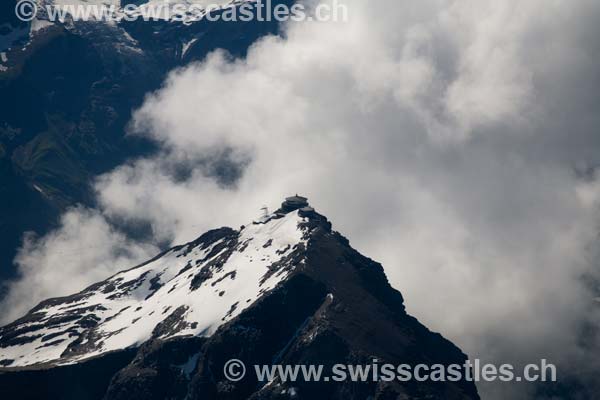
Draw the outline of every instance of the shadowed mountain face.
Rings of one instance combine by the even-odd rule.
[[[405,312],[402,295],[388,284],[381,265],[355,251],[344,237],[332,230],[328,220],[309,207],[295,208],[285,204],[280,210],[236,231],[227,227],[214,230],[185,245],[176,247],[142,265],[114,276],[70,297],[47,300],[31,310],[29,314],[0,330],[0,397],[8,399],[242,399],[309,398],[332,399],[479,399],[474,383],[464,380],[453,382],[372,382],[283,382],[277,379],[269,384],[259,382],[252,370],[253,364],[321,364],[327,370],[335,364],[367,365],[373,362],[397,364],[463,364],[467,358],[458,348],[438,334],[430,331]],[[227,381],[222,367],[230,359],[244,360],[250,372],[239,382]]]
[[[158,89],[170,70],[204,58],[209,52],[219,48],[224,49],[235,57],[244,56],[249,46],[260,36],[278,33],[278,23],[255,21],[234,23],[201,21],[188,25],[172,22],[124,22],[114,25],[96,22],[78,22],[74,24],[55,24],[36,30],[14,18],[14,1],[3,2],[0,20],[0,43],[3,56],[0,71],[0,91],[4,100],[0,112],[0,266],[0,282],[15,275],[13,260],[24,232],[33,231],[42,234],[55,225],[61,212],[77,203],[92,204],[91,184],[94,177],[111,169],[130,158],[149,154],[154,150],[151,144],[124,134],[133,110],[140,105],[146,93]]]

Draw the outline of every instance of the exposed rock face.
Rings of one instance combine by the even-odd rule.
[[[0,358],[8,365],[0,376],[0,397],[10,399],[15,398],[173,399],[273,399],[277,398],[324,399],[479,399],[473,382],[350,382],[258,382],[252,368],[253,364],[323,364],[326,371],[335,364],[372,364],[374,358],[381,364],[463,364],[466,357],[458,348],[438,334],[430,331],[405,312],[402,295],[389,285],[381,265],[355,251],[344,237],[333,230],[325,217],[313,211],[308,215],[297,210],[236,231],[226,228],[207,233],[194,242],[174,249],[145,265],[117,275],[72,297],[44,302],[23,319],[0,330]],[[85,349],[73,354],[64,351],[52,360],[53,351],[30,358],[28,353],[12,362],[23,367],[11,369],[7,354],[18,355],[17,349],[36,344],[49,335],[47,325],[58,326],[80,335],[73,341],[67,335],[55,336],[45,341],[65,340],[67,349],[94,342],[87,354]],[[54,387],[47,377],[62,373],[84,382],[98,367],[99,363],[106,363],[104,375],[86,395],[59,380]],[[230,359],[242,359],[249,368],[246,377],[238,382],[227,381],[222,367]],[[144,332],[116,323],[128,313],[139,313],[143,325],[152,328]],[[253,295],[239,299],[223,284],[239,280],[251,288]],[[86,306],[79,317],[70,319],[74,305],[98,296],[103,300]],[[136,342],[111,342],[109,338],[122,335],[139,337]],[[49,306],[54,310],[65,310],[66,314],[41,315]],[[119,301],[132,303],[126,311],[115,306]],[[204,318],[213,308],[221,310],[210,319]],[[253,254],[252,262],[240,263],[246,254]],[[137,279],[126,279],[121,274],[137,275]],[[174,284],[185,289],[170,292]],[[148,292],[152,286],[157,288],[150,297]],[[245,268],[259,271],[248,275]],[[46,382],[38,386],[24,382]],[[104,305],[105,310],[89,309]],[[51,318],[64,318],[61,324]],[[107,296],[121,294],[110,301]],[[256,282],[247,277],[257,276]]]

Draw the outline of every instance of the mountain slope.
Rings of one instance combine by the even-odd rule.
[[[0,330],[1,365],[16,367],[50,363],[70,363],[115,350],[138,346],[152,337],[165,339],[184,335],[209,336],[224,322],[230,320],[272,288],[289,273],[289,269],[298,266],[289,264],[304,246],[302,228],[297,228],[302,218],[293,213],[265,224],[253,224],[239,231],[224,228],[208,232],[192,243],[172,249],[151,262],[118,274],[73,296],[48,300],[35,307],[27,316]]]
[[[248,364],[370,364],[373,358],[389,363],[463,364],[466,357],[459,349],[439,335],[430,331],[405,312],[401,294],[390,286],[380,265],[356,252],[344,237],[333,231],[327,219],[304,204],[285,202],[280,210],[238,231],[224,228],[208,232],[193,242],[174,248],[145,264],[118,274],[73,296],[45,301],[20,320],[0,329],[0,362],[5,366],[0,374],[0,394],[4,398],[50,398],[91,398],[120,399],[203,399],[288,398],[292,392],[298,398],[391,398],[478,399],[473,382],[286,382],[277,381],[266,385],[250,375],[238,382],[226,381],[222,366],[230,359],[241,359]],[[73,380],[88,382],[93,373],[102,376],[86,391],[67,383]]]

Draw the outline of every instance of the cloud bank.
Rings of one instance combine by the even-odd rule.
[[[218,51],[203,62],[172,73],[162,89],[150,96],[132,120],[133,131],[161,143],[161,154],[129,163],[100,178],[96,185],[101,211],[79,211],[77,224],[113,218],[151,223],[155,237],[179,243],[190,240],[208,228],[225,225],[237,226],[254,218],[264,203],[274,208],[286,194],[303,193],[362,252],[383,263],[392,284],[405,295],[408,310],[432,329],[442,332],[472,357],[495,362],[529,363],[544,357],[582,378],[598,367],[590,349],[597,349],[593,335],[582,348],[581,329],[598,326],[598,308],[584,278],[596,275],[599,188],[594,171],[600,160],[600,120],[598,19],[600,4],[592,1],[377,1],[347,0],[351,20],[346,23],[304,23],[287,25],[284,37],[267,37],[254,45],[244,60],[233,60]],[[72,239],[59,232],[25,247],[18,260],[26,278],[43,279],[49,269],[33,268],[41,257],[58,276],[82,276],[72,286],[99,278],[89,268],[110,259],[100,252],[71,270],[50,259],[52,249]],[[531,386],[479,385],[484,398],[540,398]],[[208,156],[244,168],[234,185],[217,181]],[[68,288],[43,285],[45,295]],[[180,166],[196,166],[182,176],[173,172]],[[134,255],[145,254],[147,249],[124,241],[135,250]],[[19,282],[11,291],[22,293]],[[116,244],[108,235],[108,249]]]
[[[2,303],[2,322],[9,322],[23,315],[33,306],[43,299],[71,294],[78,292],[90,284],[104,279],[116,272],[133,266],[146,260],[159,252],[155,246],[136,242],[127,238],[112,227],[102,215],[95,211],[81,208],[73,208],[62,216],[59,228],[44,237],[26,236],[22,247],[15,260],[19,267],[20,278],[10,285],[8,294]]]

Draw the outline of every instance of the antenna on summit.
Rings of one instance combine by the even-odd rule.
[[[256,220],[252,222],[255,224],[259,224],[266,223],[270,218],[270,216],[268,208],[265,204],[264,206],[260,208],[261,212],[261,214],[259,218]]]
[[[266,205],[263,205],[260,210],[262,211],[262,218],[264,218],[268,217],[269,213],[268,208]]]

